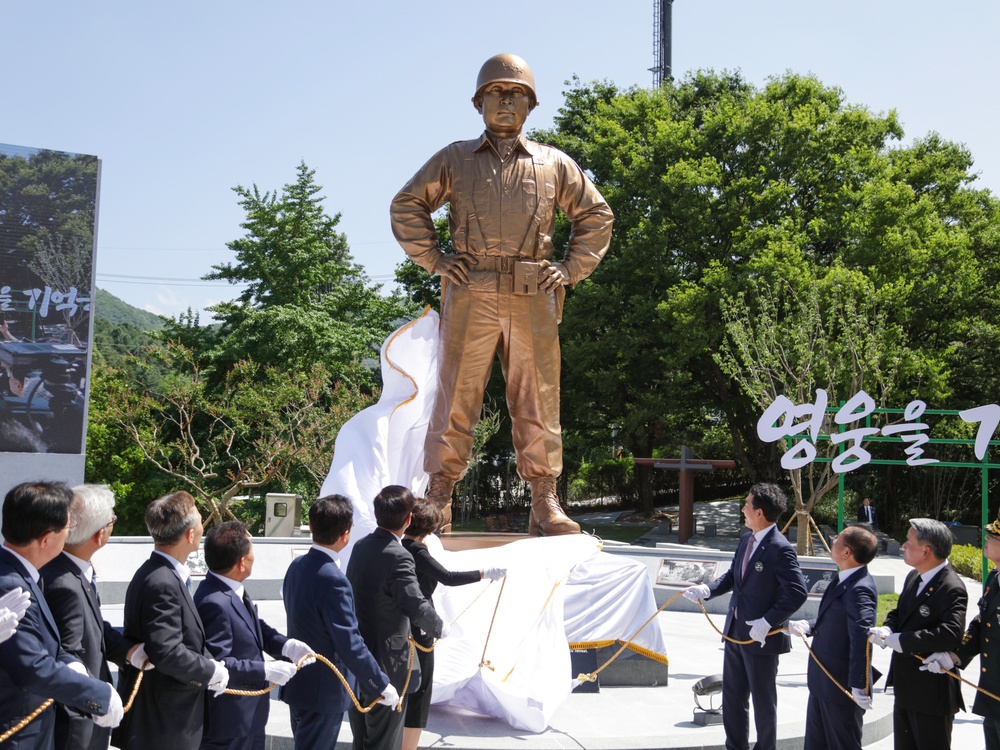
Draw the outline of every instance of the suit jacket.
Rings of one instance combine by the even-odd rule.
[[[359,685],[370,695],[380,695],[389,683],[389,679],[382,671],[361,636],[355,611],[355,599],[350,583],[333,559],[322,550],[311,548],[306,554],[293,560],[285,575],[282,590],[287,619],[289,637],[301,640],[331,661],[352,681],[355,694]],[[339,679],[325,664],[318,662],[301,669],[282,690],[281,699],[300,710],[341,715],[350,705],[350,700]]]
[[[877,509],[873,506],[869,506],[872,514],[872,519],[870,523],[873,529],[877,530],[879,529]],[[858,508],[857,518],[858,522],[864,523],[868,523],[868,519],[866,514],[864,504]]]
[[[109,685],[97,679],[79,674],[69,669],[66,664],[77,661],[62,648],[58,626],[39,588],[31,578],[23,564],[5,548],[0,547],[0,596],[18,587],[30,593],[31,601],[18,626],[16,635],[0,645],[0,733],[11,728],[49,698],[84,713],[102,715],[108,712],[111,695]],[[3,744],[4,750],[49,750],[53,745],[53,712],[47,711]]]
[[[748,640],[750,631],[747,621],[765,618],[772,629],[784,627],[789,617],[801,607],[807,596],[806,584],[800,568],[795,550],[775,525],[753,551],[744,575],[741,571],[743,557],[753,535],[749,531],[742,536],[730,569],[709,585],[713,597],[732,591],[725,624],[724,633],[738,640]],[[786,632],[767,637],[765,646],[751,649],[753,655],[776,655],[790,651],[790,637]]]
[[[961,667],[967,667],[976,654],[980,656],[979,686],[995,694],[1000,694],[1000,667],[994,666],[1000,657],[1000,587],[996,568],[987,577],[984,592],[978,603],[979,612],[970,624],[956,653]],[[1000,703],[977,691],[972,710],[976,714],[1000,721]],[[992,630],[993,625],[997,627],[997,631]]]
[[[63,552],[40,570],[45,585],[44,596],[58,626],[63,648],[82,662],[92,676],[110,684],[112,678],[107,659],[121,666],[126,663],[128,650],[136,643],[125,638],[102,618],[99,598],[77,565]],[[60,706],[56,710],[55,741],[56,750],[87,748],[107,749],[111,729],[99,727],[88,717]]]
[[[233,589],[214,575],[209,574],[197,589],[194,600],[205,629],[208,649],[214,658],[223,662],[229,671],[229,688],[245,690],[258,690],[268,686],[264,670],[264,652],[281,661],[281,651],[287,638],[258,618],[256,605],[247,598],[240,598]],[[217,740],[252,736],[264,731],[269,713],[269,694],[256,697],[225,695],[208,698],[208,721],[203,737]]]
[[[877,610],[877,593],[875,582],[865,566],[845,580],[828,588],[822,599],[815,619],[809,622],[813,637],[811,646],[814,654],[845,689],[857,688],[863,689],[874,681],[871,675],[866,675],[866,658],[869,628],[875,625]],[[845,710],[845,717],[853,717],[856,704],[845,696],[811,658],[808,667],[808,684],[810,693],[818,696],[832,708]]]
[[[933,715],[952,715],[964,706],[958,681],[918,670],[922,663],[913,654],[926,656],[939,651],[957,651],[961,643],[966,619],[967,589],[948,562],[916,596],[920,576],[915,569],[908,574],[896,608],[888,613],[885,623],[895,633],[899,633],[902,653],[893,652],[887,683],[894,686],[895,705],[901,708]]]
[[[440,637],[443,622],[421,591],[417,580],[413,558],[391,532],[379,528],[355,544],[346,574],[355,592],[360,631],[367,645],[396,688],[402,692],[409,669],[411,622],[425,632],[435,637]],[[407,692],[414,692],[421,686],[419,663],[414,658]]]
[[[168,560],[155,551],[135,574],[127,589],[124,608],[124,634],[126,638],[144,643],[147,654],[155,669],[147,671],[132,708],[114,734],[115,745],[123,750],[197,750],[201,741],[205,717],[206,686],[214,675],[215,665],[207,648],[205,630],[191,597]],[[127,664],[120,673],[119,690],[125,702],[129,698],[139,671]]]

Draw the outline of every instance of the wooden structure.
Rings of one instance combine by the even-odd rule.
[[[694,496],[693,471],[711,471],[717,469],[732,469],[738,467],[734,460],[697,459],[686,445],[681,447],[681,455],[680,459],[654,458],[633,458],[634,463],[638,465],[651,465],[654,469],[671,470],[679,470],[680,474],[678,534],[680,543],[686,543],[694,534],[693,509]]]

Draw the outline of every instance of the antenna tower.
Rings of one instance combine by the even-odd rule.
[[[653,48],[654,66],[649,69],[653,74],[653,86],[660,89],[665,83],[673,81],[672,70],[671,50],[672,28],[672,10],[673,0],[654,0],[654,44]]]

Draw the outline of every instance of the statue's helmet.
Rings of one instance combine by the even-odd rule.
[[[518,55],[507,53],[494,55],[484,63],[479,72],[476,91],[472,101],[478,108],[477,100],[488,85],[497,82],[501,82],[521,85],[527,89],[531,97],[530,107],[534,108],[538,103],[532,71],[525,60]]]

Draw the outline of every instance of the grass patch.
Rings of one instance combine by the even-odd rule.
[[[876,625],[880,625],[884,623],[888,612],[895,609],[898,601],[899,595],[894,593],[886,593],[878,596],[878,605],[876,621]]]

